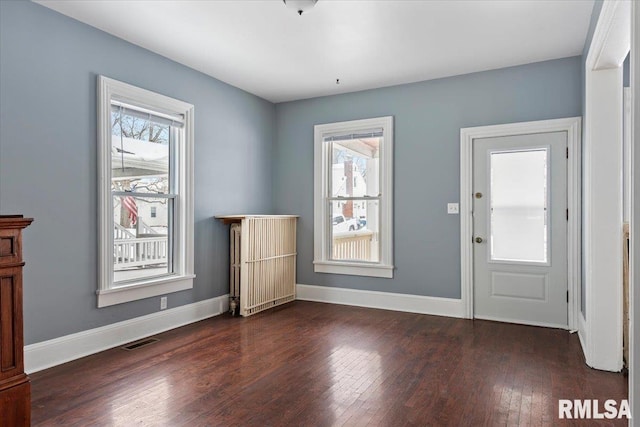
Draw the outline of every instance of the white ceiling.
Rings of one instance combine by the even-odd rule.
[[[447,1],[321,0],[309,12],[299,16],[279,0],[159,0],[100,0],[42,0],[36,2],[271,101],[279,102],[387,86],[553,59],[581,54],[589,24],[593,0],[559,0]]]

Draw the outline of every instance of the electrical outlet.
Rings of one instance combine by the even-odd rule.
[[[161,310],[165,310],[167,307],[167,297],[165,296],[160,298],[160,308]]]
[[[458,214],[459,212],[459,204],[457,203],[448,203],[447,206],[447,213],[450,214]]]

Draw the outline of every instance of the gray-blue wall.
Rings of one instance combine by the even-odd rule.
[[[24,254],[27,262],[24,278],[25,340],[29,344],[151,313],[159,309],[159,297],[100,309],[96,309],[97,263],[96,76],[100,74],[192,103],[195,107],[195,289],[169,295],[169,308],[228,293],[228,228],[213,220],[214,215],[225,213],[268,213],[272,210],[271,163],[276,109],[273,104],[186,67],[33,3],[0,1],[0,214],[19,213],[36,219],[24,234]]]
[[[458,215],[446,215],[446,203],[459,201],[459,162],[460,128],[476,126],[579,116],[582,110],[581,56],[436,80],[360,92],[285,103],[276,105],[276,135],[273,154],[273,191],[276,213],[300,214],[298,237],[298,283],[452,298],[460,298],[460,228]],[[394,260],[397,268],[393,279],[366,278],[342,275],[318,274],[313,272],[313,128],[316,124],[391,115],[395,117],[394,189]]]
[[[158,297],[97,310],[95,293],[97,278],[96,75],[101,74],[195,104],[196,118],[195,289],[169,295],[170,308],[227,293],[228,228],[212,219],[213,215],[225,213],[291,213],[300,214],[298,279],[300,283],[454,298],[460,298],[459,216],[446,214],[446,203],[459,200],[459,129],[464,127],[574,116],[581,115],[581,57],[577,57],[412,84],[275,105],[119,39],[33,3],[0,1],[0,214],[21,213],[35,218],[34,224],[25,231],[25,339],[30,344],[158,311]],[[390,280],[313,273],[313,124],[386,115],[395,116],[395,278]]]

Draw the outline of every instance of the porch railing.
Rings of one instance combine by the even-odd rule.
[[[143,221],[141,217],[137,217],[136,228],[136,235],[139,236],[149,237],[160,234],[156,231],[150,226]]]
[[[338,260],[371,260],[371,244],[374,233],[369,230],[359,230],[359,231],[340,233],[334,233],[333,238],[333,249],[332,258]]]
[[[114,222],[114,239],[132,239],[136,237],[136,235],[126,228],[119,224]]]
[[[119,239],[114,239],[114,270],[121,270],[133,267],[140,267],[155,266],[167,263],[168,259],[168,240],[167,236],[159,236],[157,237],[131,238]]]

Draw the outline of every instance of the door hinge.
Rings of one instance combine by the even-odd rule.
[[[570,210],[566,209],[566,219],[568,222],[569,218],[569,211]]]
[[[569,156],[569,149],[567,146],[566,151],[566,157],[568,160]]]
[[[569,292],[567,289],[566,296],[566,301],[568,304],[569,300]]]

